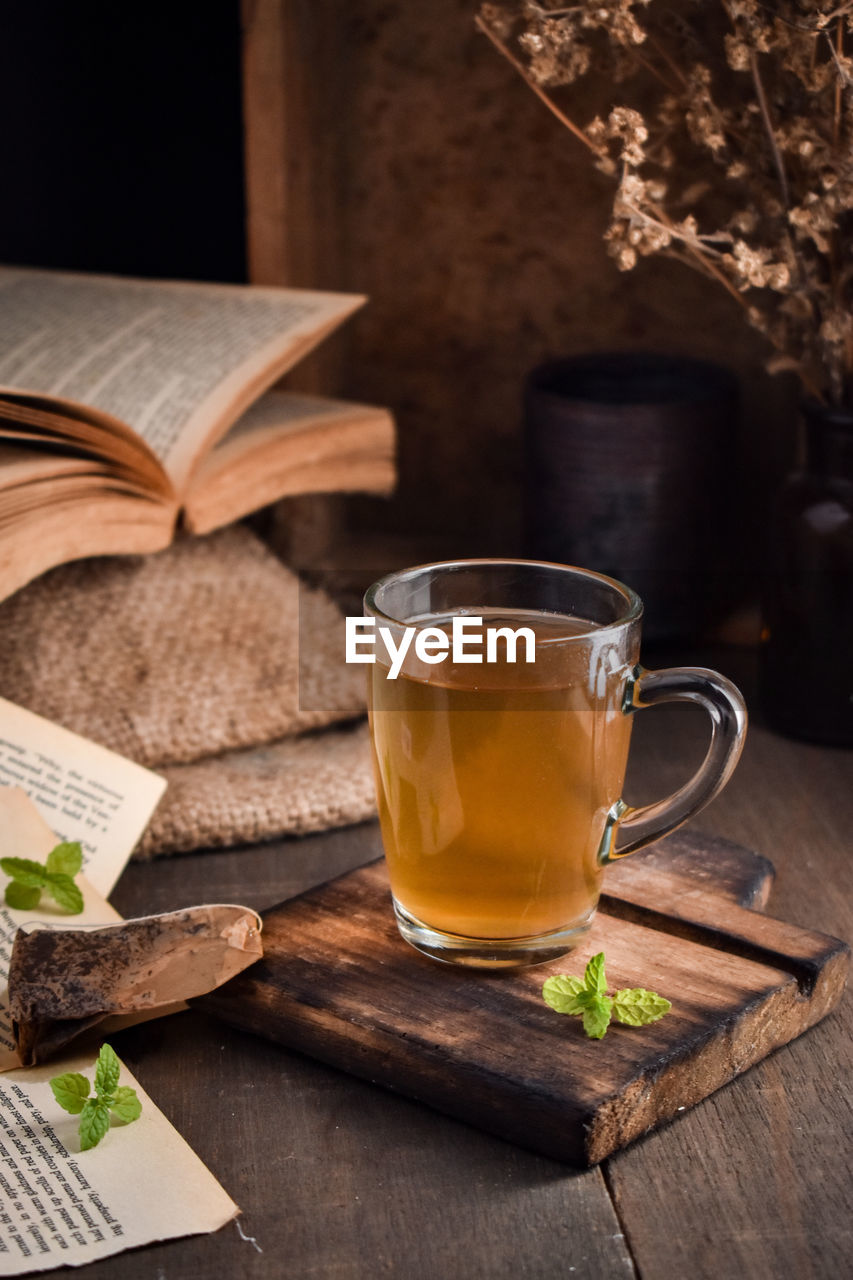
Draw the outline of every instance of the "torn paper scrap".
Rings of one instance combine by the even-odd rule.
[[[260,916],[244,906],[204,905],[93,928],[22,926],[16,934],[9,967],[8,990],[13,1033],[22,1066],[42,1062],[109,1015],[150,1012],[205,993],[222,984],[262,956]]]
[[[22,1066],[15,1048],[8,1003],[7,980],[14,938],[20,927],[38,920],[47,924],[73,921],[75,927],[90,924],[103,925],[122,920],[120,914],[97,892],[83,875],[77,875],[75,882],[83,893],[84,908],[82,913],[71,916],[47,895],[43,895],[37,909],[25,910],[9,907],[0,897],[0,1072]],[[1,787],[0,792],[0,849],[3,855],[23,857],[43,862],[57,843],[57,838],[27,795],[17,787]],[[0,872],[0,886],[4,887],[6,878]]]
[[[36,920],[47,925],[73,920],[73,927],[78,929],[86,925],[105,925],[122,919],[118,912],[97,893],[81,874],[74,880],[83,893],[84,908],[82,913],[70,916],[44,895],[36,911],[25,911],[9,907],[0,900],[0,1072],[22,1066],[15,1045],[15,1039],[12,1026],[7,985],[8,973],[15,938],[21,926],[33,926]],[[26,856],[39,856],[35,853]]]
[[[151,1242],[218,1230],[240,1210],[147,1095],[123,1064],[119,1082],[135,1088],[143,1104],[140,1118],[129,1125],[113,1125],[98,1146],[81,1154],[77,1118],[64,1112],[54,1098],[48,1082],[58,1068],[44,1067],[14,1071],[0,1079],[0,1277],[19,1275],[61,1266],[79,1266]],[[96,1054],[62,1062],[62,1071],[78,1072],[93,1080]]]

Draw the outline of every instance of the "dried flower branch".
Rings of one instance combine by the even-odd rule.
[[[845,51],[853,34],[853,0],[841,4],[820,0],[686,0],[675,10],[656,0],[583,0],[568,6],[549,0],[505,0],[482,5],[476,23],[554,114],[592,154],[595,166],[617,183],[611,221],[604,235],[608,249],[620,270],[634,269],[640,258],[661,253],[688,264],[723,287],[776,350],[767,367],[794,369],[809,393],[831,404],[853,402],[853,59]],[[585,76],[631,88],[642,109],[626,102],[583,124],[561,95]]]

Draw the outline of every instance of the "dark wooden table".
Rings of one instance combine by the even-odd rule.
[[[853,1250],[850,1198],[851,1106],[850,999],[839,1011],[680,1119],[589,1172],[578,1173],[265,1041],[236,1031],[195,1010],[125,1032],[114,1040],[127,1065],[243,1209],[242,1236],[233,1222],[215,1235],[166,1242],[81,1269],[79,1276],[192,1280],[217,1277],[370,1280],[378,1276],[454,1280],[590,1278],[800,1280],[847,1275]],[[771,858],[778,870],[768,910],[783,919],[845,938],[853,938],[853,752],[787,741],[753,722],[742,762],[726,792],[694,822],[697,828],[735,840]],[[329,835],[129,866],[112,898],[125,916],[208,900],[242,902],[261,909],[372,858],[380,847],[373,823]],[[703,752],[706,728],[701,714],[690,707],[645,711],[636,724],[628,798],[651,798],[676,786]],[[743,658],[734,651],[712,654],[712,663],[737,676]]]

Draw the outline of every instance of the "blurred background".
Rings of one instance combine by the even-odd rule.
[[[613,186],[475,27],[472,0],[311,2],[307,0],[127,0],[119,6],[92,1],[33,0],[6,8],[1,20],[6,64],[0,84],[6,197],[0,204],[0,259],[10,263],[194,279],[279,283],[364,292],[370,306],[297,374],[298,384],[392,407],[399,425],[399,487],[392,500],[345,497],[293,500],[274,516],[276,535],[294,561],[357,563],[370,568],[437,556],[517,554],[521,550],[523,509],[522,386],[527,373],[545,359],[601,350],[654,351],[718,361],[738,375],[742,393],[741,423],[730,465],[737,503],[719,517],[736,524],[736,604],[754,597],[767,504],[794,453],[797,392],[789,378],[764,373],[765,346],[715,284],[658,255],[621,274],[604,250]]]

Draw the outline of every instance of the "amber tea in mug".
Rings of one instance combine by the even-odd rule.
[[[451,630],[454,617],[481,618],[483,628],[528,628],[533,637],[531,662],[524,646],[494,645],[493,661],[422,660],[410,645],[394,679],[392,659],[378,643],[376,662],[368,667],[369,713],[380,823],[397,919],[403,938],[435,958],[494,968],[551,959],[574,946],[591,926],[605,864],[675,828],[719,791],[734,765],[743,738],[744,712],[741,696],[721,675],[692,668],[647,674],[638,665],[641,603],[631,590],[605,577],[568,567],[520,561],[469,561],[421,567],[382,579],[366,595],[366,612],[393,636],[405,628]],[[634,709],[654,702],[682,698],[701,701],[712,715],[712,747],[694,780],[669,800],[634,810],[621,800]],[[629,840],[616,848],[620,832]]]

